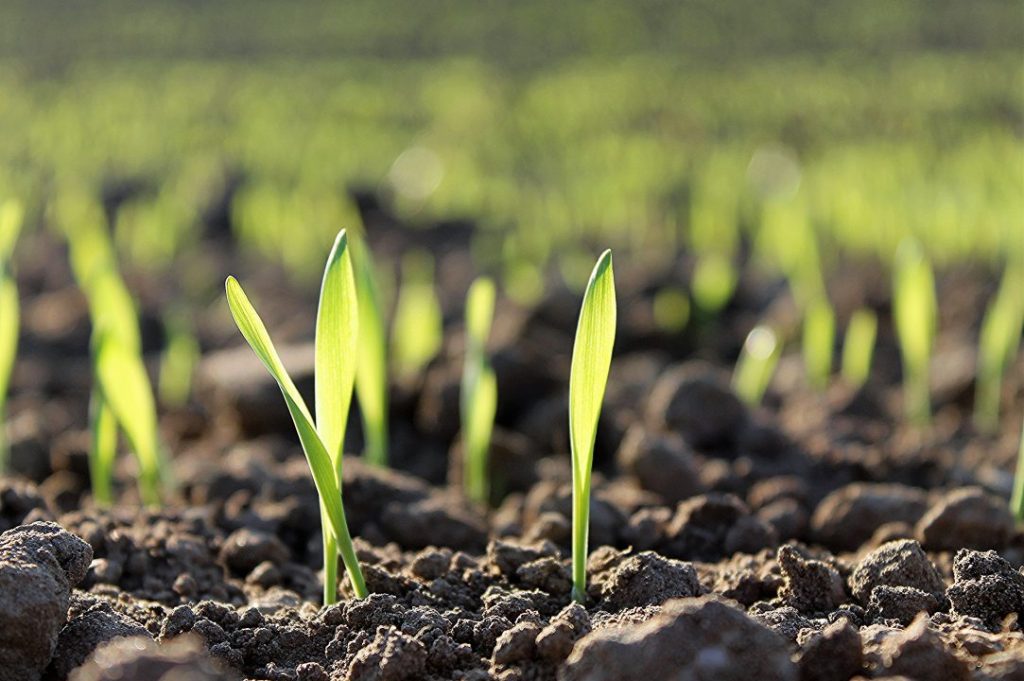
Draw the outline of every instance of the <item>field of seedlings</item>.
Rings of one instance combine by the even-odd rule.
[[[1024,681],[1024,10],[1016,0],[894,0],[494,1],[330,0],[5,0],[0,3],[0,681]]]

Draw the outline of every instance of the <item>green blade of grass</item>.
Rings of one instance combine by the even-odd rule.
[[[355,385],[364,427],[364,437],[366,441],[365,457],[369,463],[381,466],[387,465],[388,427],[387,332],[376,274],[368,246],[363,243],[361,248],[353,248],[353,261],[355,268],[359,314],[358,358]]]
[[[607,250],[602,254],[594,268],[585,292],[576,333],[571,364],[569,395],[569,421],[573,476],[573,598],[582,603],[586,594],[586,569],[589,517],[589,502],[592,462],[598,422],[610,367],[616,328],[616,303],[611,251]]]
[[[235,277],[228,277],[225,285],[227,298],[233,318],[243,336],[279,386],[294,424],[313,477],[316,488],[336,538],[343,545],[352,545],[348,530],[333,461],[314,426],[313,420],[305,403],[283,365],[265,327]],[[368,594],[361,573],[350,575],[354,592],[361,598]]]
[[[804,320],[802,344],[806,372],[811,386],[818,390],[826,389],[832,369],[833,349],[835,334],[835,321],[832,309],[827,300],[819,299],[807,306]]]
[[[867,381],[870,375],[872,359],[876,342],[877,326],[877,315],[871,310],[864,307],[855,311],[851,316],[844,340],[841,363],[841,372],[844,380],[852,387],[860,387]]]
[[[994,433],[998,430],[1002,383],[1006,368],[1012,361],[1020,343],[1021,328],[1024,323],[1024,267],[1009,266],[1005,272],[1000,286],[983,319],[979,339],[977,376],[973,419],[981,430]]]
[[[94,502],[99,506],[106,507],[113,503],[112,477],[117,447],[117,422],[113,413],[105,401],[100,391],[97,387],[93,392],[90,403],[90,426],[91,438],[89,454],[89,464],[92,493]]]
[[[143,501],[150,506],[160,504],[161,456],[159,452],[156,410],[151,384],[140,356],[132,350],[123,346],[113,335],[99,339],[95,352],[94,362],[97,381],[105,403],[110,409],[125,433],[139,463],[139,485]]]
[[[1017,463],[1015,474],[1014,485],[1011,500],[1011,511],[1019,523],[1024,521],[1024,425],[1022,425],[1022,431]]]
[[[20,201],[11,197],[0,204],[0,264],[9,263],[12,258],[15,246],[24,221],[24,210]]]
[[[315,350],[315,396],[316,428],[333,462],[340,495],[344,440],[354,381],[358,340],[358,303],[348,240],[345,230],[340,230],[326,264],[322,283],[316,325]],[[324,605],[336,603],[338,544],[327,518],[326,509],[321,504],[325,578],[324,587]],[[359,568],[348,566],[349,573]]]
[[[934,278],[930,264],[919,246],[914,242],[908,241],[900,245],[896,255],[893,289],[893,313],[903,361],[904,373],[904,396],[907,415],[915,423],[925,425],[929,422],[931,410],[929,388],[930,363],[937,326],[937,306]]]
[[[497,390],[495,374],[487,364],[486,347],[493,319],[496,294],[493,281],[485,277],[474,280],[467,295],[466,312],[466,349],[460,396],[460,408],[463,431],[463,450],[464,486],[468,496],[481,503],[486,503],[488,493],[487,460],[497,404]]]
[[[20,321],[20,315],[18,293],[16,282],[2,262],[0,260],[0,473],[6,472],[8,464],[8,447],[6,435],[6,399],[17,350]]]
[[[737,395],[748,404],[753,406],[760,404],[774,374],[782,349],[775,331],[764,324],[755,328],[748,334],[733,372],[732,385]]]

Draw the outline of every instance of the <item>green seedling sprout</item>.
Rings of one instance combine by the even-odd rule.
[[[737,395],[751,406],[760,404],[774,374],[782,349],[776,333],[769,326],[761,325],[754,328],[746,338],[734,371],[732,382],[733,388]]]
[[[479,278],[472,283],[467,295],[466,314],[466,349],[460,396],[460,412],[462,424],[463,464],[464,471],[463,480],[467,497],[486,504],[489,492],[487,471],[490,442],[497,405],[497,390],[495,374],[487,359],[486,346],[493,318],[496,294],[493,282],[487,278]]]
[[[1022,425],[1022,430],[1017,462],[1014,481],[1014,485],[1011,500],[1011,511],[1019,523],[1024,521],[1024,425]]]
[[[738,282],[738,274],[734,265],[727,256],[713,253],[701,257],[697,264],[693,273],[692,286],[693,296],[698,308],[706,313],[715,314],[725,307],[732,297]]]
[[[905,410],[908,417],[914,423],[925,426],[930,420],[929,368],[937,327],[937,305],[934,278],[929,262],[916,242],[906,241],[897,250],[895,263],[893,293],[893,313],[903,361]]]
[[[835,321],[833,311],[827,300],[819,298],[807,307],[804,318],[802,344],[805,368],[810,385],[817,390],[826,389],[832,371],[833,351],[835,332]]]
[[[442,337],[442,314],[434,287],[434,259],[428,252],[413,252],[404,256],[402,262],[402,280],[396,303],[393,336],[395,360],[400,371],[407,374],[415,372],[432,359],[441,347]]]
[[[6,399],[17,350],[20,322],[20,310],[17,285],[13,273],[12,261],[14,248],[22,225],[23,214],[20,202],[10,199],[0,205],[0,474],[7,471],[9,454],[6,433]]]
[[[355,361],[358,344],[358,306],[353,270],[346,232],[339,233],[327,262],[321,289],[317,320],[315,362],[317,425],[287,372],[263,323],[235,278],[227,277],[226,295],[233,318],[240,331],[280,388],[307,459],[320,500],[324,538],[324,605],[336,602],[337,553],[341,554],[353,591],[360,599],[368,594],[349,531],[342,502],[341,483],[344,435],[355,375]]]
[[[569,395],[569,425],[573,475],[572,564],[573,583],[572,596],[577,602],[584,603],[586,596],[586,568],[588,548],[591,473],[598,422],[610,367],[616,329],[617,312],[611,250],[606,250],[597,261],[585,291],[576,333],[571,364]]]
[[[162,403],[174,407],[181,407],[187,403],[191,391],[193,374],[200,357],[200,348],[197,340],[180,315],[179,317],[166,320],[166,345],[161,358],[159,373],[159,396]]]
[[[862,308],[855,311],[851,316],[844,340],[841,364],[841,373],[845,382],[852,387],[857,388],[861,387],[869,378],[876,339],[877,329],[877,316],[873,311],[867,308]]]
[[[979,429],[985,432],[994,433],[998,430],[1000,401],[1003,378],[1007,368],[1012,362],[1020,343],[1021,329],[1024,324],[1024,267],[1009,267],[1005,270],[999,290],[988,309],[982,322],[979,340],[976,389],[974,408],[974,420]]]
[[[388,462],[388,419],[387,330],[376,272],[370,251],[366,244],[353,242],[353,254],[359,311],[358,362],[355,387],[361,412],[365,442],[365,458],[370,463],[385,467]]]

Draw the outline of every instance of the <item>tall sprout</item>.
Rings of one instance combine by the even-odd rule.
[[[1017,462],[1014,481],[1014,485],[1011,500],[1011,510],[1018,522],[1024,522],[1024,425],[1022,425],[1022,430]]]
[[[832,369],[833,351],[835,335],[835,321],[833,311],[827,300],[822,298],[810,303],[805,312],[803,327],[802,346],[806,373],[811,386],[818,390],[826,389]]]
[[[427,251],[407,253],[402,259],[402,280],[396,303],[393,336],[395,363],[403,373],[414,373],[433,358],[440,348],[443,336],[441,311],[434,286],[434,259]]]
[[[904,397],[906,414],[911,421],[921,425],[929,423],[931,414],[929,387],[929,368],[937,327],[937,306],[934,277],[928,260],[917,243],[912,241],[906,241],[898,248],[895,261],[893,293],[893,313],[903,361],[904,379]]]
[[[876,339],[877,329],[877,315],[871,310],[864,307],[855,311],[851,316],[844,339],[841,363],[841,375],[846,383],[855,388],[862,386],[869,378]]]
[[[1024,322],[1024,267],[1009,266],[1004,273],[1000,287],[982,322],[979,341],[976,389],[974,407],[974,421],[981,430],[994,433],[998,428],[1000,402],[1003,377],[1007,368],[1013,361],[1020,343],[1022,326]]]
[[[388,363],[387,330],[380,289],[377,283],[376,271],[368,245],[364,243],[353,242],[352,255],[355,271],[359,311],[358,362],[355,387],[359,403],[366,445],[364,456],[372,464],[386,467],[388,460]]]
[[[20,322],[20,309],[17,285],[13,272],[13,251],[23,223],[23,211],[20,203],[13,199],[9,199],[0,205],[0,475],[8,469],[9,447],[6,435],[6,399],[17,350]]]
[[[572,568],[573,579],[572,596],[578,602],[584,602],[586,597],[586,567],[588,548],[590,493],[593,453],[601,407],[607,382],[615,336],[617,312],[611,250],[606,250],[597,261],[585,291],[575,338],[571,366],[569,397],[569,424],[573,474]]]
[[[472,283],[467,295],[466,312],[466,348],[460,395],[460,408],[462,427],[463,461],[463,482],[467,496],[481,503],[486,503],[489,492],[487,471],[489,447],[497,405],[497,392],[496,377],[487,359],[486,348],[493,318],[496,294],[493,282],[487,278],[479,278]]]
[[[733,373],[732,386],[737,395],[749,405],[756,405],[760,404],[773,376],[781,354],[782,347],[774,330],[764,324],[754,328],[746,338]]]
[[[195,369],[200,357],[200,350],[198,341],[182,315],[165,318],[166,344],[160,360],[158,389],[160,399],[163,404],[174,407],[181,407],[187,402],[192,388],[192,380]]]
[[[341,482],[344,434],[354,381],[358,336],[358,305],[350,253],[346,233],[342,229],[336,240],[325,269],[317,318],[315,365],[317,419],[315,423],[305,403],[284,367],[265,327],[238,282],[232,276],[226,280],[226,295],[233,318],[241,333],[279,386],[296,429],[310,468],[319,497],[322,516],[324,553],[324,603],[336,603],[337,556],[340,551],[354,593],[361,598],[368,594],[348,528],[343,506]]]

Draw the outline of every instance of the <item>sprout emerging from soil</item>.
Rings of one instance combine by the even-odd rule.
[[[17,286],[13,274],[11,262],[14,248],[22,223],[22,213],[21,204],[11,198],[0,206],[0,475],[6,471],[8,462],[8,446],[6,436],[6,396],[17,350],[20,321],[20,312]]]
[[[395,362],[401,372],[411,374],[417,371],[434,357],[441,346],[443,335],[441,308],[434,287],[434,259],[427,251],[407,253],[402,259],[402,280],[396,302],[393,335]]]
[[[159,370],[159,396],[162,403],[174,407],[181,407],[188,401],[192,386],[192,378],[200,357],[200,349],[197,339],[185,320],[185,314],[170,315],[165,321],[166,335],[166,345],[162,355]]]
[[[802,344],[806,372],[810,384],[817,390],[826,389],[832,369],[833,351],[835,333],[835,321],[833,311],[827,300],[819,299],[809,305],[804,317]]]
[[[1011,501],[1011,511],[1018,522],[1024,522],[1024,424],[1022,424],[1022,429],[1020,445],[1015,475],[1014,486]]]
[[[596,262],[584,295],[575,339],[571,366],[569,396],[569,424],[573,474],[572,566],[573,581],[572,596],[578,602],[584,602],[586,597],[586,567],[588,547],[589,509],[592,461],[598,422],[609,372],[616,329],[616,302],[611,250],[606,250]]]
[[[135,304],[118,270],[115,250],[106,226],[106,218],[101,205],[88,195],[69,191],[61,195],[54,207],[56,220],[68,239],[73,275],[86,297],[92,322],[91,353],[95,379],[90,405],[92,440],[89,455],[90,476],[94,501],[101,506],[113,503],[112,480],[119,429],[124,433],[138,464],[138,484],[141,498],[145,504],[153,506],[161,502],[163,489],[172,485],[169,462],[159,440],[154,392],[143,361],[139,319]]]
[[[463,481],[467,496],[481,503],[486,503],[489,492],[487,471],[489,446],[497,407],[497,394],[496,377],[487,359],[486,346],[493,318],[495,301],[495,286],[489,278],[478,278],[471,286],[467,295],[466,314],[466,349],[460,396],[460,408],[462,424],[463,458]]]
[[[877,315],[871,310],[864,307],[855,311],[850,318],[844,341],[841,368],[842,377],[851,387],[859,388],[869,379],[877,331]]]
[[[774,374],[781,352],[781,345],[774,330],[765,325],[759,325],[750,332],[745,341],[733,373],[732,386],[737,395],[749,405],[756,405],[760,404]]]
[[[920,425],[927,425],[930,421],[929,367],[937,328],[937,306],[934,278],[930,264],[917,242],[906,241],[898,248],[894,270],[893,303],[894,321],[899,338],[904,370],[904,398],[906,415],[912,421]]]
[[[370,463],[385,467],[388,462],[388,388],[387,365],[387,332],[380,292],[372,256],[366,244],[352,241],[352,255],[356,278],[359,315],[358,359],[355,386],[362,418],[365,442],[364,458]]]
[[[341,483],[344,435],[353,387],[358,339],[358,306],[352,265],[346,233],[343,229],[339,234],[327,262],[322,285],[317,318],[315,359],[316,425],[305,403],[284,367],[265,327],[237,281],[232,276],[226,280],[226,294],[233,318],[240,331],[279,386],[295,426],[309,465],[320,500],[324,549],[324,604],[333,604],[337,598],[337,556],[340,550],[353,590],[358,598],[366,597],[367,591],[349,532],[342,502]]]
[[[1007,368],[1012,362],[1020,342],[1022,325],[1024,325],[1024,266],[1011,266],[1005,270],[999,290],[986,312],[981,328],[978,351],[977,380],[974,409],[974,421],[981,430],[992,433],[998,430],[1000,400],[1003,378]]]

